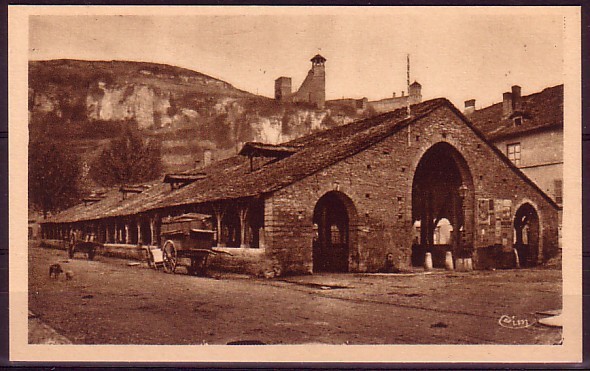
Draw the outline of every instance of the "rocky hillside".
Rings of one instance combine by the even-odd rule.
[[[135,121],[142,134],[161,141],[163,163],[167,172],[180,171],[194,166],[203,159],[204,151],[211,151],[214,160],[224,158],[236,153],[245,141],[256,141],[278,143],[353,120],[358,116],[353,110],[335,107],[320,111],[305,105],[281,104],[269,98],[255,95],[238,89],[226,82],[194,71],[162,64],[116,61],[51,60],[47,61],[31,61],[29,65],[29,106],[31,138],[49,135],[80,153],[85,163],[91,161],[109,141],[119,133],[123,122]]]

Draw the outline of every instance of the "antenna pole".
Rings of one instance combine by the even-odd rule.
[[[407,104],[407,112],[408,118],[411,114],[410,105],[410,56],[408,53],[407,55],[407,96],[406,100]]]

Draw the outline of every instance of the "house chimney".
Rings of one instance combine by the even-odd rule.
[[[503,112],[503,116],[506,117],[511,115],[512,113],[512,93],[510,92],[506,92],[504,93],[503,94],[503,106],[502,104]]]
[[[465,101],[464,115],[468,116],[472,114],[475,110],[475,99],[471,99],[466,101]]]
[[[521,87],[517,85],[514,85],[511,87],[512,91],[512,105],[513,111],[520,111],[521,109]]]
[[[397,97],[396,96],[396,92],[393,92],[393,98]]]
[[[405,96],[405,92],[403,91],[401,91],[401,96],[404,97]]]
[[[207,166],[211,164],[212,160],[212,151],[210,150],[204,150],[203,155],[203,166]]]

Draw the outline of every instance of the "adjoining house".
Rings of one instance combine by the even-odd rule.
[[[473,257],[475,268],[490,266],[490,247],[512,252],[516,241],[522,254],[521,263],[532,265],[544,262],[557,252],[559,206],[505,156],[446,99],[435,99],[411,106],[410,117],[405,108],[310,135],[279,145],[247,143],[238,155],[212,164],[197,171],[167,176],[165,182],[152,184],[142,190],[133,186],[125,198],[117,191],[112,191],[96,202],[71,208],[45,222],[42,231],[45,238],[63,238],[72,229],[84,229],[100,241],[109,244],[145,244],[160,245],[159,230],[162,217],[190,212],[213,214],[218,249],[231,249],[233,257],[221,256],[211,262],[219,267],[253,273],[273,267],[286,274],[325,272],[374,272],[382,270],[387,258],[398,269],[408,269],[417,256],[435,249],[435,234],[442,218],[448,222],[444,228],[452,231],[450,238],[445,238],[446,249],[459,258]],[[419,233],[414,228],[418,220],[420,225]]]
[[[524,173],[532,180],[561,207],[563,200],[563,132],[564,118],[563,114],[564,86],[560,85],[547,88],[539,92],[525,96],[521,96],[521,86],[513,85],[510,92],[503,93],[503,101],[479,110],[475,110],[475,100],[469,100],[465,102],[465,114],[479,130]],[[561,211],[560,222],[561,227]]]

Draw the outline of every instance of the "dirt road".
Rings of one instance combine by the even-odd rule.
[[[31,243],[29,250],[29,310],[39,319],[75,344],[223,344],[236,341],[253,341],[269,344],[325,343],[340,344],[552,344],[560,342],[562,330],[533,323],[542,316],[537,311],[561,308],[561,270],[538,270],[486,271],[464,273],[439,271],[429,274],[393,275],[345,274],[292,277],[281,280],[266,280],[226,274],[213,274],[214,278],[193,277],[182,274],[171,275],[149,269],[145,265],[127,266],[128,261],[99,256],[89,262],[80,256],[68,261],[65,251],[40,248]],[[48,277],[48,266],[57,261],[66,269],[74,272],[74,278],[53,280]]]

